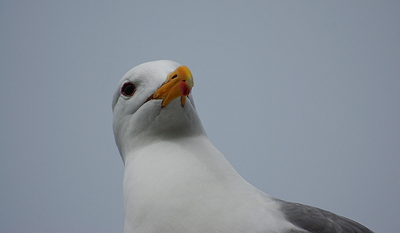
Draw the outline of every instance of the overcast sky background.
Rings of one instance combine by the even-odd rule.
[[[123,232],[123,209],[122,190],[123,164],[113,139],[111,100],[118,81],[132,67],[146,61],[162,59],[171,59],[188,66],[194,75],[195,85],[193,91],[198,112],[209,137],[245,179],[266,193],[285,200],[316,206],[358,221],[376,232],[400,232],[400,1],[205,1],[199,2],[174,1],[0,1],[0,233],[33,232],[49,233],[56,232]]]

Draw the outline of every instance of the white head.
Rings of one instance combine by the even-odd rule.
[[[127,154],[155,140],[166,140],[181,137],[187,137],[193,135],[205,134],[195,109],[193,100],[190,93],[193,83],[193,79],[189,69],[173,61],[165,60],[160,60],[141,64],[128,71],[122,78],[119,83],[114,94],[112,105],[114,115],[113,122],[114,136],[121,155],[124,161]]]

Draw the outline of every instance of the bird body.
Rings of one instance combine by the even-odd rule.
[[[199,232],[231,232],[298,233],[323,232],[327,233],[340,232],[372,232],[356,222],[317,208],[283,201],[272,197],[258,190],[241,177],[208,138],[197,114],[190,91],[193,86],[192,76],[189,70],[175,62],[163,60],[142,64],[132,69],[122,78],[114,95],[113,103],[114,119],[113,125],[116,142],[125,166],[123,186],[124,192],[125,222],[125,233],[138,232],[192,233]]]
[[[266,195],[258,191],[241,177],[237,173],[207,138],[199,135],[192,138],[176,139],[165,141],[159,141],[152,145],[141,149],[125,162],[124,191],[125,208],[132,210],[126,212],[126,222],[129,229],[137,229],[137,232],[262,232],[270,221],[271,229],[276,228],[272,232],[281,232],[288,223],[278,211],[278,204]],[[218,163],[209,163],[218,159]],[[247,217],[249,221],[241,222]],[[261,231],[253,231],[257,227]]]

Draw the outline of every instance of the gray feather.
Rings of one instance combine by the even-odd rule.
[[[280,209],[284,214],[287,220],[296,226],[305,230],[311,233],[374,233],[364,226],[352,220],[318,208],[301,204],[288,202],[282,200],[276,199],[276,201],[280,203]]]

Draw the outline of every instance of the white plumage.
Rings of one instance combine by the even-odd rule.
[[[121,80],[114,95],[113,102],[114,119],[113,124],[115,139],[125,165],[124,180],[125,232],[163,232],[167,233],[214,232],[261,232],[274,233],[293,232],[367,232],[372,232],[358,223],[317,208],[287,202],[271,197],[255,188],[243,179],[208,139],[195,109],[193,99],[189,93],[194,83],[189,70],[175,62],[163,60],[141,64],[129,71]]]

